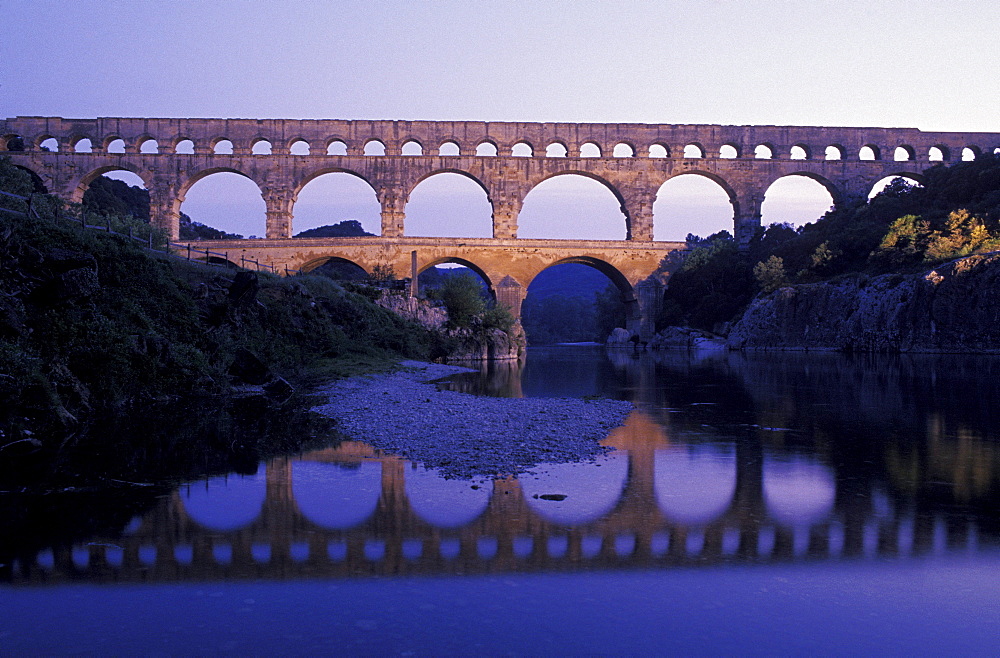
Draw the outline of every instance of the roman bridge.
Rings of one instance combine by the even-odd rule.
[[[35,174],[45,189],[69,202],[81,202],[89,183],[100,175],[117,170],[131,171],[142,179],[151,197],[151,222],[177,240],[181,205],[193,184],[216,172],[233,172],[251,179],[259,188],[266,207],[265,239],[194,245],[270,264],[277,268],[310,269],[331,258],[349,260],[369,271],[377,264],[392,265],[398,274],[414,273],[445,260],[467,264],[484,276],[497,297],[517,312],[531,278],[544,267],[563,262],[586,262],[608,273],[630,305],[630,328],[645,332],[655,309],[643,304],[644,293],[636,287],[653,273],[663,259],[684,248],[684,244],[654,241],[653,203],[661,186],[676,175],[695,174],[713,180],[726,192],[733,209],[733,233],[744,244],[761,224],[760,207],[769,186],[784,176],[804,176],[823,184],[836,205],[865,195],[886,176],[903,175],[919,180],[923,170],[939,162],[952,162],[1000,150],[1000,133],[925,132],[917,129],[785,126],[346,120],[15,117],[0,121],[0,152]],[[519,240],[518,215],[527,194],[545,179],[569,174],[586,176],[606,186],[622,206],[625,241]],[[353,174],[370,184],[381,207],[381,237],[375,240],[360,238],[313,241],[291,238],[295,203],[304,186],[321,175],[337,172]],[[413,189],[428,177],[445,172],[464,175],[482,187],[492,208],[492,238],[418,238],[406,234],[406,204]]]

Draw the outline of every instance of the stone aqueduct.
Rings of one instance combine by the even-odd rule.
[[[830,192],[835,204],[867,195],[877,180],[899,174],[913,178],[938,161],[948,162],[1000,149],[1000,133],[925,132],[915,129],[823,127],[425,121],[307,120],[16,117],[0,121],[0,151],[37,175],[48,191],[70,202],[80,202],[90,182],[107,171],[127,170],[140,176],[150,194],[152,222],[177,240],[181,204],[192,184],[216,172],[235,172],[257,183],[266,205],[266,239],[200,243],[194,245],[291,269],[310,269],[333,257],[349,260],[369,271],[380,263],[413,274],[445,260],[466,263],[484,277],[499,299],[518,313],[529,282],[544,268],[566,261],[593,265],[610,276],[631,304],[631,328],[646,333],[659,295],[636,287],[643,281],[649,288],[660,283],[648,280],[663,258],[684,248],[684,244],[653,241],[653,204],[661,184],[680,174],[698,174],[719,183],[732,204],[734,234],[744,243],[761,223],[760,209],[767,187],[783,176],[802,175],[819,182]],[[582,175],[604,184],[620,202],[626,225],[626,241],[518,240],[518,214],[529,191],[548,178],[566,174]],[[371,185],[382,208],[380,238],[291,239],[294,203],[303,187],[318,176],[335,172],[353,173]],[[465,175],[483,187],[493,211],[493,238],[416,238],[405,236],[405,208],[411,192],[424,179],[443,172]],[[270,153],[258,153],[265,142]]]

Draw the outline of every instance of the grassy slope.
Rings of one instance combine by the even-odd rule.
[[[248,350],[284,378],[300,383],[387,367],[403,357],[428,359],[438,356],[437,337],[325,278],[304,276],[286,279],[260,273],[257,294],[234,300],[228,292],[234,273],[151,256],[130,240],[86,229],[54,217],[55,199],[36,199],[41,217],[28,219],[0,212],[0,463],[28,449],[52,454],[100,440],[84,432],[89,424],[111,415],[131,413],[169,398],[225,395],[233,381],[229,373],[236,353]],[[21,193],[14,175],[7,172],[6,189]],[[7,198],[2,202],[7,208],[18,205]]]

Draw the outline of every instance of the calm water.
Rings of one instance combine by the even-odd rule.
[[[908,357],[778,354],[605,353],[602,348],[564,347],[531,351],[524,368],[502,367],[456,379],[449,387],[492,395],[608,397],[634,401],[638,410],[605,441],[617,449],[593,463],[540,466],[534,474],[484,484],[444,479],[437,473],[354,442],[262,463],[255,473],[215,477],[124,497],[63,494],[4,504],[20,533],[0,541],[0,653],[138,653],[595,654],[655,653],[720,654],[995,653],[1000,646],[1000,444],[997,437],[1000,358],[931,356]]]

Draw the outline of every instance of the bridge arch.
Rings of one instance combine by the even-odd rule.
[[[845,197],[845,193],[831,181],[823,176],[814,172],[800,170],[766,178],[764,185],[764,197],[761,207],[764,224],[789,222],[798,225],[815,221],[824,215],[831,207],[835,207],[841,204]],[[797,179],[805,179],[819,184],[830,197],[830,203],[826,204],[822,201],[816,200],[814,206],[812,197],[808,200],[800,197],[798,202],[801,206],[802,218],[793,220],[776,219],[772,216],[776,205],[788,203],[789,199],[781,199],[788,191],[780,189],[787,185],[796,186]],[[802,192],[792,192],[792,200],[796,195]],[[805,216],[814,212],[818,213],[814,216]]]
[[[525,184],[521,195],[522,213],[530,195],[545,183],[558,179],[568,180],[572,177],[581,177],[596,182],[609,191],[618,205],[617,209],[620,213],[625,234],[630,235],[633,229],[633,219],[628,212],[625,198],[622,193],[614,183],[599,174],[582,169],[573,169],[564,170],[540,174],[530,178]],[[546,231],[553,227],[544,227]],[[534,236],[538,237],[549,237],[547,236]]]
[[[737,194],[726,180],[717,174],[701,170],[690,170],[672,175],[658,187],[653,205],[654,239],[683,241],[688,232],[704,237],[724,229],[736,236],[736,222]],[[699,219],[706,222],[703,226],[693,226],[693,222],[682,220],[683,227],[677,225],[677,229],[696,228],[681,235],[672,222],[676,213],[672,206],[676,199],[671,193],[672,188],[678,188],[678,194],[688,194],[689,203],[696,202],[705,207],[699,209]]]
[[[576,255],[562,258],[546,264],[530,275],[525,282],[524,288],[525,292],[537,276],[543,271],[555,266],[565,264],[579,264],[589,266],[604,274],[619,291],[626,310],[626,321],[630,324],[639,322],[641,313],[636,292],[628,278],[615,266],[602,259],[585,255]]]
[[[346,268],[355,268],[359,273],[370,274],[370,271],[360,264],[350,259],[339,256],[330,255],[311,259],[302,264],[299,268],[303,273],[309,273],[325,265],[331,264],[335,266],[343,266]]]
[[[79,180],[73,189],[70,198],[70,203],[82,203],[84,194],[92,182],[104,174],[115,171],[126,171],[136,175],[141,179],[146,190],[150,190],[154,179],[153,174],[148,171],[127,163],[121,163],[113,165],[108,165],[95,168],[83,175]]]
[[[496,300],[495,282],[484,268],[469,260],[464,258],[453,256],[443,256],[431,260],[420,266],[416,272],[418,276],[429,269],[445,263],[452,263],[466,267],[470,269],[484,281],[492,298]]]
[[[489,189],[479,177],[466,170],[448,167],[425,172],[405,189],[404,221],[403,232],[408,236],[465,237],[493,237],[494,209]]]

